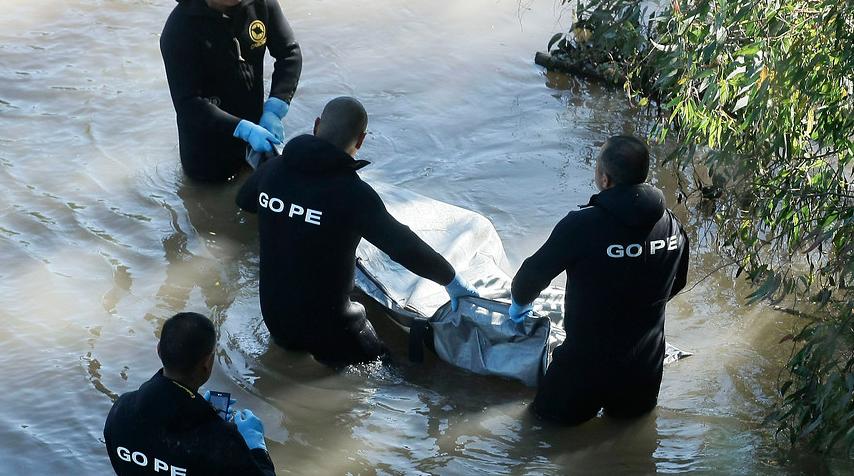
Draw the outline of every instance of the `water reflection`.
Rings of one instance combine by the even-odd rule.
[[[182,178],[178,161],[174,117],[156,40],[174,1],[58,2],[7,0],[0,20],[0,188],[3,194],[0,216],[0,350],[6,417],[0,420],[2,474],[110,474],[100,432],[113,398],[144,383],[161,366],[154,350],[162,320],[181,310],[212,311],[220,333],[217,368],[207,387],[229,391],[264,420],[272,456],[281,474],[464,474],[487,471],[499,474],[853,474],[848,461],[781,451],[760,421],[787,348],[775,344],[792,323],[758,306],[744,309],[737,289],[700,233],[696,233],[692,288],[668,308],[668,338],[696,355],[666,369],[659,409],[638,421],[621,423],[602,417],[578,428],[557,428],[532,418],[526,409],[534,391],[515,383],[472,375],[429,356],[422,365],[406,362],[407,335],[374,310],[369,317],[398,358],[391,366],[366,366],[335,374],[308,356],[271,346],[260,314],[257,292],[258,251],[254,217],[237,211],[232,198],[244,176],[227,185],[198,187]],[[650,122],[641,112],[627,107],[621,93],[578,78],[543,72],[532,60],[558,26],[553,4],[532,4],[520,21],[517,2],[471,0],[471,1],[288,2],[284,8],[304,47],[304,77],[285,125],[289,136],[307,130],[326,100],[345,93],[361,98],[371,114],[371,135],[360,155],[373,162],[366,176],[479,212],[493,221],[507,249],[509,273],[542,243],[559,218],[593,194],[591,161],[606,136],[622,133],[644,136]],[[697,232],[705,219],[690,203],[679,217]],[[679,187],[666,173],[654,178],[673,205]]]

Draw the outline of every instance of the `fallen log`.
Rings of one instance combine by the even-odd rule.
[[[537,52],[535,56],[535,64],[545,67],[547,69],[575,75],[587,77],[601,81],[609,85],[620,86],[624,84],[626,79],[619,71],[618,66],[614,63],[605,63],[599,64],[577,55],[555,50],[554,54],[546,52]]]

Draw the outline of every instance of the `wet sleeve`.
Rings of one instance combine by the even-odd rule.
[[[267,451],[260,449],[252,449],[250,451],[256,466],[261,472],[262,476],[275,476],[275,471],[273,463]]]
[[[290,26],[283,14],[281,7],[276,0],[268,0],[268,6],[270,34],[268,36],[268,50],[275,61],[272,76],[270,91],[270,96],[275,97],[284,101],[290,103],[295,93],[301,73],[302,63],[302,57],[300,47]]]
[[[160,46],[171,96],[176,112],[181,120],[194,123],[203,128],[216,131],[222,134],[232,135],[241,119],[227,113],[202,96],[202,86],[205,82],[200,40],[200,34],[186,24],[184,17],[176,7],[165,24],[160,41]]]
[[[681,250],[681,254],[680,258],[679,267],[668,299],[673,297],[685,287],[687,283],[687,274],[689,266],[690,244],[687,234],[680,224],[679,228],[684,245]]]
[[[455,273],[454,269],[448,261],[425,242],[407,226],[396,220],[387,210],[379,195],[371,188],[365,184],[358,199],[358,212],[354,225],[362,237],[384,252],[393,260],[419,276],[433,281],[443,286],[449,284],[453,279]]]
[[[546,288],[557,275],[566,270],[566,265],[568,261],[567,250],[571,248],[570,244],[572,237],[568,216],[557,225],[545,243],[531,256],[524,261],[513,279],[511,287],[511,295],[516,302],[522,304],[533,302],[539,295],[542,290]]]
[[[236,427],[229,423],[227,427],[221,426],[215,431],[210,432],[214,439],[221,443],[212,443],[209,449],[210,455],[207,461],[211,466],[205,474],[211,475],[248,476],[275,476],[275,471],[273,463],[266,451],[262,449],[249,449]]]

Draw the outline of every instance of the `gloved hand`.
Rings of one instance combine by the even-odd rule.
[[[243,437],[247,445],[251,449],[262,449],[267,450],[266,444],[264,438],[264,432],[263,425],[260,419],[253,414],[250,409],[244,409],[243,411],[235,414],[235,423],[240,433]]]
[[[271,96],[264,104],[264,112],[261,116],[261,120],[257,124],[268,130],[280,142],[285,140],[285,129],[282,125],[282,120],[288,112],[289,104],[278,98]]]
[[[284,130],[282,121],[289,109],[288,103],[275,97],[269,97],[264,106],[263,113],[259,122],[259,125],[264,128],[276,137],[280,142],[284,140]]]
[[[456,272],[452,282],[445,286],[446,291],[451,298],[452,310],[456,311],[458,307],[458,298],[464,296],[471,296],[480,297],[477,291]]]
[[[532,313],[533,309],[533,303],[522,304],[518,304],[511,296],[511,304],[509,308],[509,315],[512,321],[517,323],[521,323]]]
[[[273,144],[279,144],[282,142],[266,129],[245,119],[240,121],[233,134],[233,136],[241,139],[249,143],[254,150],[261,152],[268,152],[273,150]]]

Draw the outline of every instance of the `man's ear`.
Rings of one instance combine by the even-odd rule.
[[[317,117],[314,124],[313,131],[313,133],[316,137],[317,133],[318,127],[320,123],[320,117]]]
[[[360,149],[366,136],[366,132],[361,134],[355,145],[355,148],[356,150]]]
[[[610,188],[613,186],[613,181],[611,177],[608,173],[603,173],[602,176],[602,182],[603,190]]]

